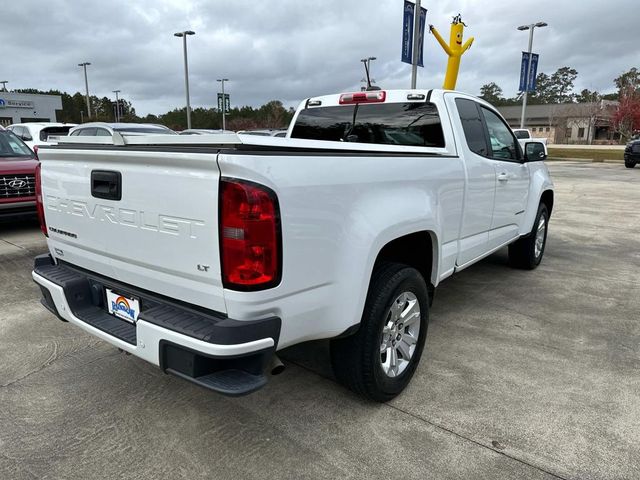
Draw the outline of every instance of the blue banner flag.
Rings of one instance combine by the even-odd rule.
[[[424,39],[424,35],[426,22],[426,18],[427,10],[421,7],[419,22],[418,41],[419,54],[418,55],[418,66],[424,67],[423,63]]]
[[[529,56],[528,52],[522,52],[521,70],[520,72],[519,91],[525,93],[527,85],[527,73],[529,65]]]
[[[401,61],[407,63],[412,64],[413,56],[413,45],[414,17],[415,5],[409,1],[405,0],[403,14],[403,27],[402,48]]]
[[[521,70],[520,74],[519,91],[522,92],[534,92],[536,87],[537,66],[538,66],[539,55],[534,53],[531,54],[531,59],[529,59],[529,52],[522,52]]]
[[[528,92],[534,92],[536,88],[536,82],[537,70],[539,55],[532,53],[530,61],[529,74],[528,85],[527,83]]]

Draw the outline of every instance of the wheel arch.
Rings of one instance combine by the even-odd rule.
[[[376,266],[383,262],[392,262],[401,263],[414,268],[420,272],[428,286],[431,299],[433,290],[437,284],[438,274],[438,262],[439,258],[438,241],[437,235],[432,230],[422,230],[400,236],[389,241],[379,249],[373,265],[372,273]]]
[[[553,209],[554,201],[554,191],[550,189],[546,189],[548,190],[543,191],[540,198],[540,202],[538,203],[543,203],[547,206],[548,213],[550,217]]]

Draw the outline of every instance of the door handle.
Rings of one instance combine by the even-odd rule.
[[[502,173],[497,176],[498,181],[503,182],[509,181],[508,180],[509,178],[507,174],[506,173]]]
[[[99,170],[93,170],[91,173],[91,193],[93,197],[118,201],[121,200],[122,194],[122,177],[120,172]]]

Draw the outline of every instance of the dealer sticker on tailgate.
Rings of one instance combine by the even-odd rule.
[[[112,314],[122,319],[131,323],[136,323],[140,309],[140,305],[138,300],[123,296],[109,289],[105,289],[106,293],[108,310],[110,314]]]

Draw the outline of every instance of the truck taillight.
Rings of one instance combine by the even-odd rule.
[[[220,181],[220,231],[220,243],[223,287],[236,290],[259,290],[275,286],[280,282],[282,260],[280,219],[278,202],[275,193],[267,187],[242,180],[226,178]]]
[[[37,215],[40,223],[40,227],[42,232],[45,236],[48,236],[47,228],[44,213],[44,209],[42,193],[41,170],[41,165],[40,163],[36,166],[35,175],[35,184],[36,206]]]
[[[386,91],[375,91],[373,92],[364,92],[346,93],[341,95],[339,99],[339,104],[343,105],[345,104],[368,103],[380,103],[385,102],[386,98]]]

